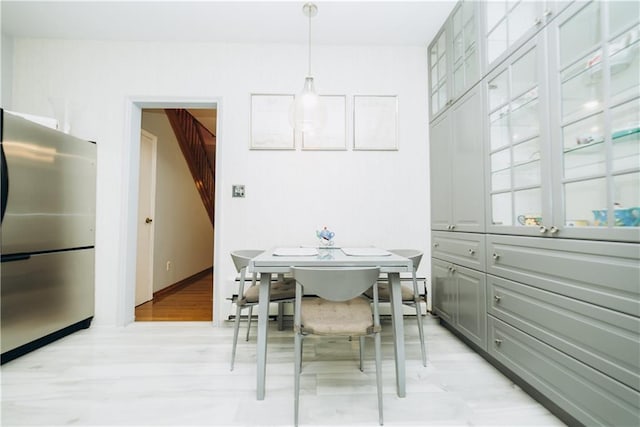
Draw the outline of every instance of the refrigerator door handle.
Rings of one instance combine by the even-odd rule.
[[[1,161],[1,168],[0,172],[1,176],[1,186],[0,190],[1,194],[1,208],[0,223],[3,221],[6,210],[8,198],[9,184],[8,172],[7,167],[8,167],[2,143],[0,143]]]

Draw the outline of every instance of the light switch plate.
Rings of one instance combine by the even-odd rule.
[[[245,186],[243,185],[232,185],[232,197],[237,198],[244,198],[245,196]]]

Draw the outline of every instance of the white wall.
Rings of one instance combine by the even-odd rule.
[[[115,42],[15,39],[13,109],[38,115],[51,115],[48,97],[67,97],[72,108],[72,133],[98,142],[98,193],[96,247],[96,324],[119,325],[118,310],[122,308],[122,240],[127,239],[125,219],[133,207],[124,204],[128,183],[127,109],[131,96],[170,99],[180,97],[217,98],[220,102],[218,145],[218,180],[215,269],[216,298],[219,302],[232,293],[234,270],[228,252],[238,248],[266,248],[277,245],[314,243],[314,231],[325,224],[335,231],[337,243],[420,248],[426,251],[419,275],[429,275],[429,207],[427,79],[426,48],[415,47],[314,46],[313,65],[317,88],[322,94],[347,94],[349,110],[353,94],[396,94],[399,98],[399,152],[357,152],[249,151],[249,102],[251,93],[295,93],[301,89],[306,71],[306,45],[255,45],[208,43],[175,43]],[[245,199],[231,199],[231,184],[246,184]],[[231,306],[225,305],[215,315],[224,318]]]
[[[185,159],[181,151],[170,123],[164,111],[152,110],[142,110],[142,128],[157,136],[157,174],[154,222],[154,246],[153,291],[155,292],[212,266],[213,262],[213,229]],[[167,261],[171,261],[171,268],[167,271]]]
[[[0,79],[1,83],[0,90],[0,104],[4,108],[10,109],[12,100],[12,91],[11,84],[13,80],[13,38],[2,33],[1,41],[0,70]]]

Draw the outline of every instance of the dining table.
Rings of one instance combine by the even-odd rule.
[[[398,397],[405,397],[406,393],[405,376],[404,331],[400,273],[413,271],[412,261],[381,248],[369,247],[344,247],[329,246],[325,247],[275,247],[264,252],[252,259],[249,264],[249,270],[260,274],[258,314],[257,361],[257,400],[264,400],[266,375],[269,309],[271,278],[272,274],[285,274],[290,272],[293,267],[323,267],[327,268],[376,267],[383,273],[387,274],[390,287],[390,300],[395,360],[396,388]]]

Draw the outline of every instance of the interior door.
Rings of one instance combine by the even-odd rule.
[[[152,299],[153,295],[153,277],[154,225],[153,221],[155,209],[156,165],[157,143],[157,137],[142,129],[140,141],[140,162],[137,241],[136,288],[135,306],[139,305]]]

